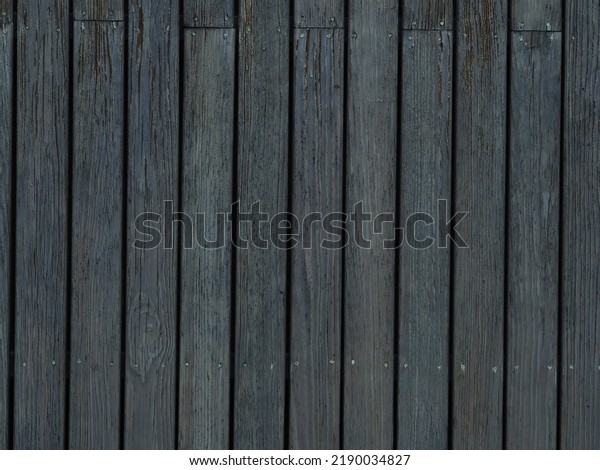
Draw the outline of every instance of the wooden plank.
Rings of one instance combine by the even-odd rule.
[[[403,0],[403,29],[418,29],[451,30],[453,27],[453,0]]]
[[[183,0],[183,17],[184,25],[188,27],[205,27],[228,28],[235,26],[235,9],[234,0]]]
[[[141,0],[130,12],[129,65],[128,208],[128,220],[132,221],[140,214],[148,211],[163,214],[163,226],[171,226],[170,221],[165,221],[165,201],[174,201],[175,211],[178,204],[178,139],[179,67],[178,0],[159,2]],[[127,290],[127,342],[125,406],[125,447],[129,449],[162,449],[175,447],[175,414],[177,311],[177,240],[173,245],[175,249],[168,249],[166,239],[158,248],[147,250],[132,247],[137,235],[131,222],[128,227]]]
[[[124,2],[127,0],[73,0],[73,16],[75,20],[110,20],[115,21],[124,19]]]
[[[598,71],[600,64],[600,3],[592,0],[567,1],[565,24],[565,99],[564,132],[562,258],[562,379],[560,444],[565,449],[600,449],[600,325],[600,273],[597,268],[597,261],[600,255],[600,200],[598,196],[598,182],[600,178],[600,168],[598,164],[598,150],[600,146],[600,78]]]
[[[456,86],[456,139],[455,210],[470,213],[460,225],[459,232],[470,248],[466,249],[455,249],[453,318],[454,344],[452,423],[452,448],[500,448],[502,444],[503,384],[504,254],[506,120],[507,0],[458,1],[456,33],[457,37],[457,69],[460,73]]]
[[[562,31],[562,9],[561,0],[512,0],[511,11],[511,26],[513,30],[548,31]]]
[[[17,173],[19,181],[17,190],[16,253],[15,387],[14,424],[14,447],[18,449],[59,449],[64,448],[66,343],[67,316],[67,248],[68,122],[69,77],[68,73],[69,27],[69,2],[64,0],[49,3],[42,0],[24,0],[18,2],[17,63],[18,88],[17,99]]]
[[[0,0],[0,280],[0,432],[0,449],[7,449],[9,431],[8,427],[9,407],[9,377],[10,333],[12,273],[11,267],[13,234],[12,206],[14,202],[12,197],[13,143],[12,135],[13,129],[13,69],[14,65],[13,52],[13,44],[14,38],[12,0]]]
[[[181,360],[179,408],[179,448],[196,449],[227,449],[229,445],[230,362],[231,292],[231,232],[229,224],[217,220],[217,213],[225,214],[229,212],[232,198],[234,112],[235,29],[211,29],[185,30],[185,46],[183,174],[183,210],[188,214],[205,214],[205,226],[197,225],[196,237],[211,241],[220,239],[226,243],[215,249],[207,249],[207,244],[193,245],[193,250],[186,250],[181,269],[182,283],[180,342]]]
[[[393,447],[394,367],[394,330],[395,250],[384,249],[382,237],[393,239],[393,225],[384,223],[382,235],[372,235],[373,230],[365,222],[366,238],[372,240],[372,249],[359,248],[352,235],[346,252],[345,283],[343,427],[342,446],[346,449],[388,449]],[[349,9],[349,23],[350,27],[348,85],[348,155],[346,179],[347,193],[346,207],[348,212],[353,212],[356,205],[362,203],[362,211],[374,214],[395,212],[396,189],[398,44],[398,1],[365,2],[352,0]]]
[[[294,0],[294,26],[302,28],[316,27],[323,28],[334,28],[338,27],[343,28],[344,24],[344,0]]]
[[[75,119],[73,123],[73,168],[71,334],[71,355],[69,449],[119,449],[120,407],[122,287],[121,265],[123,201],[124,139],[124,24],[115,22],[75,22],[74,24],[73,91],[73,114],[86,119]]]
[[[289,3],[276,0],[258,2],[242,2],[240,14],[239,89],[239,112],[238,195],[241,211],[248,212],[252,204],[258,201],[263,212],[273,215],[287,210],[288,182],[288,92],[289,66]],[[234,448],[281,449],[284,443],[285,350],[286,333],[286,263],[287,253],[268,244],[267,250],[256,246],[237,250],[237,269],[234,416]],[[270,238],[263,223],[260,232],[265,240]],[[240,235],[248,239],[247,222],[239,226],[247,232]]]
[[[554,449],[556,445],[557,402],[558,286],[560,176],[561,34],[552,32],[525,32],[512,34],[511,72],[508,248],[508,300],[507,347],[506,447],[512,449]]]
[[[301,243],[292,252],[291,318],[290,437],[290,449],[339,449],[341,354],[341,249],[326,249],[321,246],[324,237],[321,223],[315,223],[300,231],[304,242],[310,241],[310,247]],[[301,222],[310,213],[328,214],[343,211],[343,143],[344,75],[344,31],[337,29],[299,29],[294,32],[294,101],[293,190],[292,211]]]
[[[414,242],[403,244],[400,252],[399,285],[399,320],[398,434],[397,448],[420,448],[447,449],[448,423],[448,389],[449,367],[448,347],[449,333],[449,313],[450,247],[440,249],[439,239],[433,225],[429,229],[421,222],[413,229],[407,226],[417,241],[430,237],[433,244],[427,248]],[[419,212],[429,214],[435,219],[438,215],[438,200],[451,201],[452,119],[452,33],[432,31],[405,31],[403,40],[401,130],[400,220],[407,221],[411,215]]]

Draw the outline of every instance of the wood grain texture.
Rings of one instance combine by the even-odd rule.
[[[506,447],[512,449],[553,449],[556,445],[557,401],[559,234],[560,177],[561,77],[561,34],[552,32],[525,32],[512,34],[510,101],[510,128],[508,250],[507,370],[506,399]]]
[[[341,336],[341,260],[342,251],[327,249],[321,246],[324,237],[321,222],[299,230],[305,243],[310,239],[311,246],[300,244],[292,252],[291,315],[290,440],[290,449],[338,449],[340,444],[340,422]],[[319,212],[324,215],[343,210],[343,122],[344,96],[344,31],[337,29],[299,29],[294,32],[294,99],[293,190],[292,211],[301,222],[310,213]]]
[[[164,0],[0,0],[0,449],[114,449],[227,448],[254,449],[309,448],[382,449],[397,448],[520,449],[600,449],[600,158],[600,3],[596,0],[321,0]],[[364,222],[371,249],[358,247],[352,220],[347,225],[351,245],[337,251],[318,247],[327,236],[318,222],[298,229],[311,248],[277,249],[264,222],[258,228],[267,248],[228,245],[230,234],[250,239],[249,223],[224,224],[225,249],[199,248],[198,238],[219,238],[215,212],[226,212],[235,198],[246,213],[256,201],[268,216],[291,210],[300,218],[311,212],[352,212],[360,202],[364,213],[399,215],[398,226],[419,210],[442,222],[438,198],[469,214],[456,228],[470,248],[440,248],[443,225],[417,225],[417,237],[432,235],[435,247],[383,249],[394,228],[383,218],[377,234]],[[135,248],[137,216],[147,211],[159,214],[162,243],[152,251]],[[192,237],[176,222],[172,249],[166,200],[176,211],[209,213],[204,224],[197,218]]]
[[[180,344],[181,357],[179,406],[179,449],[227,449],[229,445],[230,388],[231,266],[231,232],[230,225],[218,220],[217,213],[229,213],[232,197],[234,111],[235,29],[211,29],[185,30],[184,104],[183,179],[183,209],[188,215],[205,214],[205,226],[197,225],[195,237],[211,241],[222,239],[226,244],[215,249],[186,242],[185,247],[194,246],[191,250],[185,250],[181,266],[182,286]]]
[[[7,449],[9,431],[8,427],[9,407],[9,379],[10,333],[12,274],[12,231],[13,223],[12,216],[13,198],[12,194],[13,146],[13,71],[14,63],[13,52],[14,30],[13,22],[12,1],[8,0],[0,0],[0,450]]]
[[[235,11],[234,0],[183,0],[183,18],[184,26],[191,27],[205,27],[228,28],[235,26]]]
[[[516,30],[545,31],[562,31],[562,9],[561,0],[511,0],[511,29]]]
[[[124,24],[115,22],[74,22],[73,92],[73,116],[86,116],[73,122],[73,173],[71,331],[69,449],[119,449],[120,406],[122,289],[121,263],[122,241],[124,146]]]
[[[288,2],[269,0],[258,3],[248,0],[241,2],[240,20],[238,93],[239,99],[238,134],[239,141],[238,160],[238,194],[241,210],[246,212],[254,202],[260,202],[260,209],[271,216],[287,210],[288,190],[288,127],[289,27],[290,10]],[[234,448],[281,449],[284,443],[284,421],[286,316],[286,252],[269,245],[267,249],[252,247],[237,250],[237,279],[236,310]],[[247,223],[240,224],[241,236],[248,240]],[[269,232],[262,223],[262,238],[268,240]]]
[[[73,16],[75,20],[90,20],[115,21],[124,19],[125,3],[131,0],[73,0]]]
[[[455,209],[470,212],[460,225],[459,232],[468,245],[468,249],[455,248],[453,317],[454,345],[452,423],[452,447],[461,449],[472,448],[496,449],[502,446],[503,380],[504,266],[506,117],[507,18],[507,0],[463,0],[458,3],[456,31],[457,39],[456,128],[456,139]]]
[[[399,285],[399,307],[398,448],[422,448],[447,449],[448,423],[448,394],[449,360],[448,356],[449,318],[450,247],[440,248],[441,229],[420,222],[412,231],[417,241],[430,237],[432,245],[428,248],[418,248],[418,244],[404,242],[400,252]],[[404,223],[413,214],[421,212],[438,218],[438,200],[447,200],[450,207],[451,191],[452,115],[452,33],[433,31],[405,31],[403,35],[401,131],[400,218]]]
[[[453,28],[453,0],[403,0],[403,29],[450,30]]]
[[[15,361],[14,447],[18,449],[62,449],[65,444],[65,387],[67,311],[67,253],[68,247],[67,210],[68,158],[68,44],[69,1],[63,0],[55,1],[50,4],[42,0],[24,0],[18,2],[17,35],[18,116],[17,123],[17,206],[16,235],[16,280]]]
[[[135,0],[130,10],[129,63],[128,192],[127,321],[125,412],[125,447],[129,449],[162,449],[175,447],[175,414],[177,313],[177,239],[173,249],[166,248],[166,239],[157,249],[143,250],[132,247],[136,236],[133,221],[138,215],[148,211],[161,214],[165,226],[165,200],[174,201],[175,211],[178,206],[178,118],[179,96],[178,0],[158,2],[147,0]]]
[[[600,145],[600,74],[600,5],[597,1],[587,0],[576,1],[568,0],[566,6],[565,39],[565,99],[564,132],[562,257],[562,359],[561,429],[560,442],[562,447],[568,449],[600,449],[600,338],[600,274],[597,261],[600,255],[600,199],[599,195],[600,163],[598,152]]]
[[[324,28],[344,27],[344,0],[294,0],[294,24],[296,27],[307,28],[313,27]]]
[[[372,249],[360,248],[350,236],[350,243],[346,251],[345,274],[344,373],[343,412],[344,418],[342,444],[344,449],[388,449],[393,447],[393,414],[394,328],[395,250],[383,248],[383,238],[393,239],[393,224],[384,224],[382,234],[372,236],[371,224],[364,223],[366,238],[372,240]],[[363,212],[395,214],[396,205],[397,104],[398,56],[398,0],[367,2],[352,0],[349,7],[348,134],[347,139],[348,158],[346,171],[347,211],[352,212],[356,204],[363,203]]]

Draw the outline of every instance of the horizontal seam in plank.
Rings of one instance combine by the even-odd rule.
[[[334,27],[330,27],[324,26],[326,27],[320,26],[296,26],[292,29],[295,30],[309,30],[313,29],[318,30],[344,30],[344,27],[340,27],[336,26]]]
[[[434,32],[438,31],[439,32],[453,32],[454,28],[402,28],[402,31],[419,31]]]
[[[551,30],[545,29],[512,29],[509,31],[516,33],[538,32],[551,33],[563,32],[562,31],[562,29],[549,29]]]
[[[86,19],[73,18],[74,23],[75,22],[80,22],[91,23],[95,22],[102,23],[120,23],[125,22],[125,19],[96,19],[84,18]]]
[[[185,30],[189,29],[190,30],[199,30],[203,29],[220,30],[232,30],[236,29],[235,25],[227,26],[190,26],[184,25],[183,28]]]

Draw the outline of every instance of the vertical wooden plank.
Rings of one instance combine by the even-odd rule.
[[[453,26],[453,0],[403,0],[403,29],[421,29],[450,30]]]
[[[227,214],[230,209],[232,192],[234,113],[235,30],[210,28],[185,31],[183,174],[183,211],[188,214],[205,214],[204,225],[196,218],[196,240],[222,240],[222,244],[211,249],[202,241],[200,246],[186,239],[186,247],[194,246],[192,250],[186,250],[182,260],[181,343],[181,360],[179,410],[179,447],[190,449],[225,449],[229,447],[230,361],[231,268],[230,226],[218,218],[217,214]]]
[[[9,387],[10,323],[11,297],[11,250],[13,221],[12,216],[12,193],[13,143],[12,139],[13,125],[13,69],[14,65],[13,52],[13,41],[14,37],[12,1],[8,0],[0,0],[0,281],[0,449],[6,449],[8,445]]]
[[[72,291],[70,409],[69,448],[82,449],[119,449],[121,345],[121,265],[123,181],[124,24],[115,22],[75,22],[74,26],[73,91],[73,115],[81,117],[73,121]]]
[[[457,52],[456,115],[455,209],[470,213],[460,225],[460,233],[470,249],[455,249],[453,318],[454,322],[453,413],[452,448],[500,448],[502,444],[504,285],[505,176],[506,128],[507,0],[462,0],[458,2],[457,22]]]
[[[179,67],[178,0],[158,2],[147,0],[135,0],[130,7],[129,61],[128,218],[130,222],[143,212],[155,212],[163,215],[163,226],[172,226],[165,218],[165,201],[174,201],[175,211],[178,204],[178,105]],[[166,249],[166,239],[158,248],[147,250],[133,248],[136,235],[132,222],[128,227],[127,290],[127,341],[125,415],[125,447],[129,449],[167,449],[176,446],[175,414],[177,311],[177,240],[173,245],[175,249]]]
[[[288,90],[289,68],[289,3],[271,0],[258,3],[246,0],[240,4],[239,113],[238,195],[241,211],[248,212],[252,204],[259,201],[261,210],[270,216],[287,210],[288,172]],[[269,245],[265,249],[255,246],[237,250],[236,336],[234,411],[234,448],[279,449],[284,445],[284,422],[286,313],[286,252]],[[263,223],[260,231],[263,239],[270,240],[268,231]],[[245,222],[241,236],[249,239]],[[258,220],[253,227],[258,230]]]
[[[562,383],[560,444],[567,449],[596,449],[600,448],[600,312],[600,273],[597,268],[600,255],[600,200],[598,191],[600,178],[598,151],[600,147],[600,75],[600,3],[592,0],[569,0],[566,5],[565,32],[565,99],[564,132],[562,258],[562,359]]]
[[[344,367],[343,448],[386,449],[393,447],[393,414],[394,329],[395,251],[383,248],[383,238],[393,239],[393,224],[383,224],[383,234],[374,235],[370,224],[364,223],[365,237],[373,241],[371,249],[360,248],[352,235],[346,252],[345,273]],[[349,5],[348,136],[348,155],[346,179],[347,211],[352,213],[357,205],[362,203],[362,211],[375,215],[383,212],[394,214],[396,196],[398,20],[398,0],[386,0],[375,2],[352,0]]]
[[[561,0],[512,0],[511,11],[511,25],[513,30],[546,31],[558,31],[562,30],[562,9]]]
[[[67,319],[67,203],[68,169],[68,58],[69,42],[68,37],[69,1],[62,0],[49,3],[42,0],[23,0],[18,2],[17,37],[18,114],[17,119],[17,177],[16,268],[15,380],[14,447],[20,449],[59,449],[64,447],[66,339]]]
[[[404,242],[400,252],[399,315],[398,441],[398,448],[422,448],[447,449],[448,423],[448,370],[450,247],[440,248],[441,228],[428,227],[422,222],[415,227],[406,226],[418,241],[431,238],[432,246]],[[407,221],[411,215],[419,212],[430,214],[436,221],[438,216],[438,200],[446,200],[449,208],[451,199],[452,105],[452,33],[431,31],[405,31],[403,43],[401,131],[400,220]]]
[[[98,20],[109,21],[124,20],[124,2],[130,0],[73,0],[73,16],[75,20]]]
[[[312,27],[329,28],[343,27],[344,23],[344,0],[294,0],[294,26],[302,28]]]
[[[341,251],[322,248],[323,234],[321,223],[315,223],[300,229],[304,243],[310,240],[310,247],[299,244],[292,253],[291,351],[290,436],[290,448],[303,449],[338,449],[340,444],[339,427],[340,415],[341,333]],[[299,29],[294,31],[294,99],[293,192],[292,211],[301,222],[308,214],[317,212],[325,215],[343,210],[343,149],[344,31],[339,29]]]
[[[235,18],[234,4],[234,0],[183,0],[183,20],[185,26],[196,27],[205,27],[228,28],[233,27]]]
[[[512,34],[511,70],[508,250],[508,299],[507,348],[506,447],[513,449],[552,449],[556,447],[557,391],[558,262],[560,144],[561,74],[561,33],[524,32]]]

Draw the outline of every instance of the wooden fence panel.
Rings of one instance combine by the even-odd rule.
[[[600,304],[599,283],[600,5],[597,0],[261,0],[0,0],[0,449],[116,449],[227,448],[248,449],[535,448],[600,449]],[[320,242],[338,240],[343,249],[326,249]],[[336,212],[342,219],[322,219]]]
[[[551,449],[556,447],[558,344],[558,287],[560,176],[561,34],[554,32],[521,32],[512,34],[510,98],[510,152],[508,172],[509,186],[507,266],[508,296],[507,325],[506,444],[508,448],[533,449]]]
[[[290,448],[304,449],[309,448],[339,449],[340,439],[341,322],[342,266],[341,250],[324,248],[321,244],[324,240],[321,221],[305,227],[303,221],[310,213],[321,213],[323,218],[332,213],[340,213],[343,208],[343,185],[344,31],[340,29],[298,29],[294,31],[293,174],[292,212],[299,220],[300,239],[292,254],[291,317],[290,431]]]
[[[181,347],[179,410],[179,447],[186,449],[225,449],[229,447],[230,392],[230,374],[231,282],[232,270],[231,230],[225,219],[219,219],[218,214],[228,214],[232,201],[233,165],[235,33],[234,29],[204,28],[185,30],[184,87],[182,91],[184,100],[183,135],[183,194],[182,209],[196,223],[195,230],[185,231],[183,237],[180,343]],[[206,214],[203,225],[194,214]]]
[[[456,29],[457,41],[457,71],[455,121],[456,142],[455,165],[455,209],[470,213],[459,226],[459,232],[470,248],[454,250],[453,346],[452,437],[451,446],[455,448],[501,448],[503,428],[503,386],[504,264],[505,196],[507,37],[507,0],[459,0],[458,5]]]
[[[343,426],[342,447],[349,449],[388,449],[393,447],[394,366],[395,268],[395,250],[383,248],[383,239],[393,240],[393,224],[386,223],[381,226],[381,234],[372,237],[374,230],[366,229],[365,240],[372,240],[372,249],[360,248],[351,234],[345,257],[344,340]],[[367,2],[352,0],[349,5],[348,98],[347,107],[348,119],[346,187],[346,208],[351,214],[357,206],[366,214],[396,213],[397,106],[398,78],[398,1]],[[351,228],[361,226],[360,221],[350,224]]]
[[[560,446],[567,449],[600,449],[600,315],[600,271],[597,266],[600,253],[600,200],[598,192],[600,177],[599,156],[600,142],[600,73],[600,3],[590,0],[567,0],[565,24],[565,81],[563,191],[562,245],[562,377]]]
[[[65,445],[67,315],[68,293],[67,283],[68,237],[68,192],[69,26],[69,1],[57,0],[50,4],[43,0],[22,0],[18,2],[17,33],[17,173],[19,180],[17,187],[16,254],[16,279],[15,358],[14,423],[14,446],[18,449],[62,449]]]
[[[445,200],[449,210],[451,197],[452,117],[452,33],[435,31],[405,31],[403,41],[401,119],[400,219],[407,231],[400,253],[399,282],[399,331],[398,419],[398,448],[446,448],[448,433],[449,324],[450,272],[450,246],[439,225],[439,200]]]
[[[249,212],[255,202],[254,231],[265,240],[270,239],[264,223],[259,226],[259,210],[271,217],[276,213],[288,211],[288,191],[289,31],[290,8],[288,2],[268,0],[258,3],[242,2],[240,12],[238,90],[239,101],[238,130],[239,147],[238,152],[237,188],[241,212]],[[275,248],[266,242],[250,243],[248,249],[237,249],[235,376],[234,448],[279,449],[284,445],[285,376],[286,370],[286,268],[287,252]],[[252,234],[247,231],[247,223],[241,223],[239,236],[249,241]]]
[[[171,448],[176,444],[176,394],[177,300],[177,241],[166,214],[167,201],[173,201],[173,208],[177,211],[179,183],[178,157],[179,153],[179,9],[177,0],[160,1],[140,0],[130,12],[129,22],[128,177],[128,222],[126,360],[125,421],[125,447],[130,449]],[[159,247],[143,250],[133,246],[137,236],[133,222],[141,214],[147,212],[162,214],[163,239]]]
[[[69,447],[79,449],[119,449],[121,403],[121,353],[122,289],[124,134],[124,23],[87,21],[74,23],[73,92],[73,115],[86,117],[73,120],[73,176],[71,332]]]
[[[0,0],[0,449],[6,449],[9,445],[9,419],[11,403],[9,403],[10,387],[9,373],[10,355],[10,337],[12,308],[11,293],[13,283],[12,262],[13,226],[14,222],[12,218],[13,198],[13,125],[13,97],[14,35],[12,0]]]

